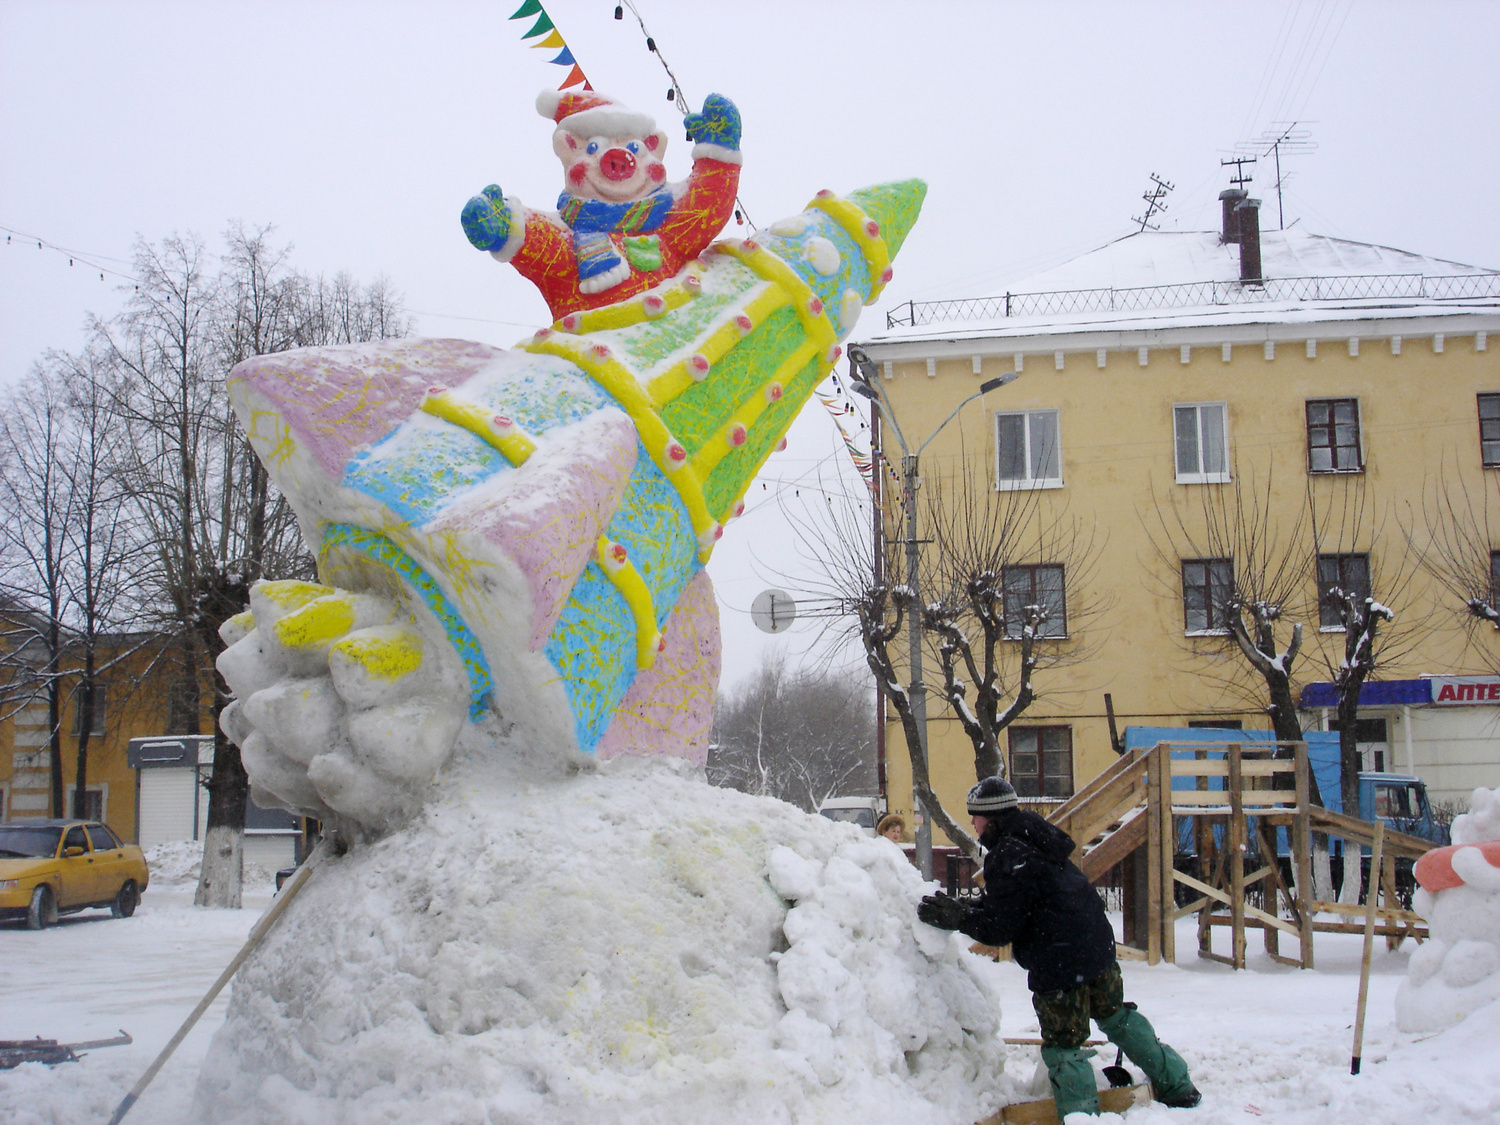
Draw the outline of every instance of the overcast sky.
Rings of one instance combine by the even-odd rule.
[[[800,210],[814,192],[918,175],[931,185],[924,214],[901,255],[885,302],[984,295],[1134,230],[1152,172],[1173,184],[1161,229],[1212,229],[1234,147],[1300,120],[1318,148],[1283,161],[1285,220],[1309,230],[1492,268],[1500,266],[1497,214],[1500,6],[1492,0],[1026,3],[857,0],[635,0],[636,6],[695,107],[712,90],[736,100],[744,119],[742,199],[757,225]],[[534,95],[566,73],[521,40],[532,21],[506,20],[522,1],[147,3],[0,2],[0,236],[0,384],[20,379],[45,348],[81,348],[85,317],[119,309],[134,240],[192,231],[214,241],[231,220],[273,224],[303,271],[388,277],[417,317],[419,333],[512,344],[548,318],[534,289],[464,241],[457,215],[467,198],[492,181],[536,206],[551,207],[562,180]],[[728,532],[713,563],[726,623],[726,683],[743,678],[767,643],[800,655],[808,634],[763,640],[747,624],[749,602],[774,570],[778,488],[805,489],[841,449],[825,411],[814,402],[754,492],[748,517]],[[666,161],[674,179],[686,174],[689,154],[666,96],[669,82],[630,11],[617,23],[610,0],[543,0],[593,86],[657,117],[671,139]],[[1275,171],[1263,160],[1254,171],[1265,226],[1276,225]],[[865,330],[884,325],[883,307],[866,311]]]

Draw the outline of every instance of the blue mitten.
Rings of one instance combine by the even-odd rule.
[[[730,100],[714,92],[705,98],[701,114],[691,114],[683,119],[689,138],[696,142],[713,144],[732,151],[738,151],[741,139],[741,118],[738,109]]]
[[[479,249],[489,251],[500,249],[508,238],[511,228],[511,217],[500,187],[492,184],[485,188],[481,194],[471,198],[463,209],[461,220],[464,231],[471,244]]]

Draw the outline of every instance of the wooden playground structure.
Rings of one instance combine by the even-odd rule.
[[[1427,939],[1426,921],[1402,906],[1397,894],[1396,860],[1418,858],[1435,844],[1314,805],[1309,800],[1310,777],[1306,743],[1168,743],[1129,751],[1048,816],[1079,844],[1075,862],[1095,883],[1118,864],[1124,881],[1125,941],[1119,952],[1155,963],[1176,960],[1176,922],[1197,914],[1199,955],[1242,969],[1246,966],[1247,931],[1261,929],[1266,953],[1278,962],[1312,969],[1316,932],[1377,933],[1394,949],[1406,938]],[[1312,896],[1314,834],[1371,850],[1369,888],[1364,905],[1341,904]],[[1177,869],[1180,852],[1197,857],[1197,876]],[[1228,930],[1228,952],[1214,951],[1214,930]],[[1283,935],[1295,943],[1293,956],[1281,952]],[[1186,888],[1188,901],[1179,906],[1179,888]],[[1286,858],[1291,880],[1286,879],[1280,858]]]

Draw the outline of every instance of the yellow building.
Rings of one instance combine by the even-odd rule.
[[[1466,629],[1463,602],[1418,564],[1418,550],[1446,495],[1484,549],[1500,548],[1500,492],[1500,360],[1488,340],[1500,325],[1500,273],[1296,230],[1259,233],[1254,201],[1226,191],[1225,231],[1133,234],[990,299],[898,305],[886,330],[861,344],[913,450],[982,382],[1014,369],[1022,377],[965,408],[934,437],[919,461],[923,485],[953,494],[955,475],[980,473],[988,505],[1011,505],[1028,523],[1006,558],[1006,587],[1050,609],[1042,649],[1059,663],[1036,671],[1037,699],[1001,738],[1011,778],[1025,796],[1066,797],[1114,759],[1105,699],[1110,696],[1119,725],[1269,727],[1264,683],[1227,641],[1221,598],[1246,564],[1244,526],[1258,508],[1274,514],[1260,542],[1275,544],[1296,572],[1277,639],[1285,646],[1293,619],[1304,623],[1302,650],[1292,672],[1305,730],[1330,723],[1326,682],[1341,658],[1344,634],[1319,606],[1319,592],[1330,583],[1367,584],[1394,612],[1375,679],[1362,697],[1360,730],[1368,767],[1416,772],[1438,799],[1464,797],[1477,785],[1500,786],[1500,690],[1474,689],[1463,710],[1438,704],[1440,677],[1500,672],[1500,634]],[[941,698],[928,698],[933,787],[962,822],[962,797],[975,778],[971,745]],[[910,771],[901,732],[887,708],[887,790],[892,811],[911,814]],[[887,436],[884,480],[885,535],[901,539],[899,452]],[[1068,529],[1038,548],[1039,525]],[[1488,575],[1496,558],[1478,551],[1472,564]]]
[[[105,821],[127,842],[137,839],[137,778],[127,761],[127,744],[132,737],[162,729],[166,714],[165,676],[153,672],[153,659],[161,646],[146,636],[108,637],[100,657],[106,661],[124,657],[102,676],[102,689],[96,696],[91,719],[86,719],[80,707],[77,672],[63,672],[59,721],[62,764],[63,816],[71,816],[77,777],[77,749],[83,723],[89,723],[85,784],[88,817]],[[46,689],[18,670],[12,668],[0,688],[0,821],[52,817],[51,729]],[[77,668],[73,653],[65,654],[64,669]]]

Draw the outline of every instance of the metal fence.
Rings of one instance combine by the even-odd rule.
[[[1102,288],[1026,293],[1008,293],[994,297],[922,302],[908,301],[887,313],[887,328],[921,326],[938,323],[1092,312],[1110,312],[1299,301],[1404,299],[1452,300],[1500,298],[1500,271],[1459,275],[1387,274],[1300,277],[1268,279],[1256,285],[1237,282],[1207,282],[1125,288]]]

